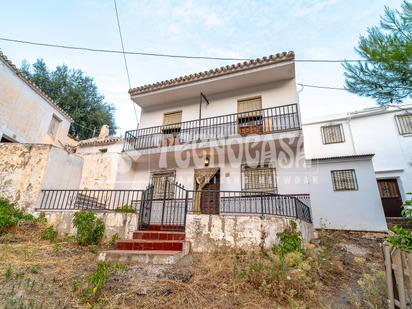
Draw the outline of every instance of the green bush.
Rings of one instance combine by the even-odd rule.
[[[276,234],[279,239],[279,244],[273,247],[273,252],[279,254],[280,256],[284,256],[291,252],[298,252],[303,253],[302,246],[302,234],[297,229],[297,225],[295,221],[291,221],[289,227],[282,232]]]
[[[4,232],[6,229],[15,226],[19,221],[24,219],[29,218],[29,215],[24,215],[22,211],[16,207],[13,203],[4,198],[0,198],[0,233]],[[33,217],[30,214],[31,218]]]
[[[98,300],[102,290],[108,279],[110,274],[114,270],[119,271],[123,269],[121,265],[117,264],[111,264],[108,262],[104,262],[100,261],[98,263],[96,271],[88,275],[85,279],[85,286],[81,292],[81,297],[83,301],[94,301]]]
[[[84,245],[100,244],[102,239],[104,235],[105,227],[104,223],[101,219],[97,218],[93,212],[87,212],[82,211],[75,213],[73,223],[77,230],[76,239],[79,244]]]
[[[115,210],[115,212],[122,213],[136,213],[136,209],[132,206],[125,204],[125,205],[117,207]]]
[[[398,248],[404,251],[408,252],[412,252],[412,236],[410,231],[404,228],[395,225],[392,228],[394,235],[390,235],[386,237],[387,242],[391,244],[393,248]],[[409,222],[412,222],[412,199],[406,200],[404,204],[402,205],[403,209],[401,213],[403,217],[407,218]],[[412,193],[407,193],[408,195],[412,195]]]
[[[58,232],[52,227],[54,226],[48,226],[48,227],[42,230],[41,234],[41,238],[48,241],[52,242],[56,240],[58,236]]]

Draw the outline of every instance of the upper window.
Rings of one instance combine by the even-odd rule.
[[[334,191],[351,191],[358,190],[358,186],[355,171],[356,170],[350,169],[346,170],[335,170],[331,171],[331,174],[333,186]]]
[[[321,127],[323,143],[326,144],[339,143],[344,142],[344,136],[343,129],[341,124],[337,124],[339,125],[333,125],[325,126]]]
[[[170,133],[178,131],[180,131],[182,118],[182,111],[177,111],[173,112],[165,113],[163,117],[163,133]]]
[[[261,97],[253,97],[255,98],[243,99],[238,101],[238,113],[242,113],[260,110],[262,109],[262,102]]]
[[[175,179],[175,171],[159,171],[161,172],[156,172],[152,173],[151,178],[151,182],[153,186],[153,198],[156,199],[160,199],[164,198],[165,195],[167,199],[168,198],[174,198],[173,183]]]
[[[250,167],[246,165],[242,165],[242,191],[253,192],[276,192],[274,168],[267,166]]]
[[[396,116],[399,133],[402,135],[405,135],[412,134],[412,114],[406,114],[402,115],[398,115]]]
[[[53,115],[49,126],[48,133],[52,138],[55,138],[57,134],[61,121],[57,116]]]

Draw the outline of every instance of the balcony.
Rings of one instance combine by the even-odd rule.
[[[251,111],[201,119],[177,123],[135,130],[127,131],[125,137],[124,151],[137,150],[164,147],[222,139],[233,137],[243,137],[249,135],[256,134],[260,135],[301,129],[301,127],[297,104],[290,104],[281,106]]]

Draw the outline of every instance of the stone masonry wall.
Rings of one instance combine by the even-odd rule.
[[[283,231],[289,224],[292,219],[282,217],[268,216],[239,216],[205,215],[187,215],[186,240],[191,241],[191,250],[194,252],[209,252],[214,250],[220,246],[225,246],[251,250],[256,249],[262,246],[267,249],[278,242],[276,234]],[[304,242],[309,242],[313,237],[313,225],[309,223],[299,220],[295,220],[302,235]]]
[[[133,231],[137,230],[137,220],[138,216],[137,214],[117,213],[111,212],[113,213],[96,213],[97,217],[102,219],[104,221],[106,229],[105,230],[105,239],[108,239],[117,233],[121,240],[122,239],[131,239]],[[72,223],[75,211],[43,211],[45,214],[49,224],[50,224],[57,230],[60,235],[68,234],[69,235],[75,235],[76,231]]]
[[[30,211],[34,209],[40,194],[45,171],[47,164],[50,150],[52,146],[48,145],[16,144],[18,143],[2,143],[0,146],[0,196],[8,199],[15,203],[21,208]]]

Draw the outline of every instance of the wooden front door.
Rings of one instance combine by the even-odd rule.
[[[396,179],[380,179],[376,182],[378,182],[378,186],[381,198],[384,211],[386,217],[401,217],[401,209],[402,201],[397,181]]]
[[[202,214],[219,214],[220,188],[220,171],[217,171],[211,180],[203,187],[201,195],[200,210]]]

